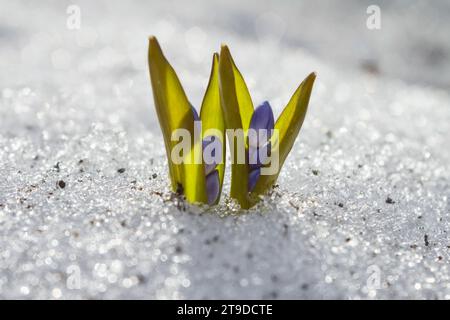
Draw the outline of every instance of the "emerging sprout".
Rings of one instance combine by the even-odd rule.
[[[276,122],[270,105],[266,100],[254,110],[253,103],[244,80],[233,60],[227,46],[222,46],[220,57],[216,52],[213,56],[211,73],[199,116],[195,108],[190,104],[175,72],[164,56],[156,39],[152,36],[149,40],[149,67],[155,105],[164,140],[169,166],[172,190],[177,191],[182,190],[188,202],[195,203],[217,204],[220,200],[225,168],[225,128],[229,139],[231,156],[231,185],[230,196],[238,201],[242,208],[248,209],[258,202],[262,194],[266,193],[275,182],[300,130],[305,117],[313,85],[316,76],[313,72],[303,81],[293,95]],[[181,161],[175,161],[173,154],[179,149],[177,138],[181,136],[180,132],[189,134],[188,148],[181,157]],[[244,148],[240,155],[239,138],[243,139]]]
[[[224,124],[220,102],[218,75],[218,53],[214,54],[209,82],[203,100],[200,114],[192,107],[174,70],[164,56],[158,42],[154,36],[149,38],[149,52],[148,56],[151,81],[155,105],[164,140],[169,167],[169,173],[171,180],[171,187],[174,192],[182,190],[187,200],[192,203],[199,203],[216,204],[219,200],[222,187],[225,165],[225,149]],[[172,153],[177,143],[176,139],[172,139],[174,134],[178,130],[185,130],[194,138],[189,141],[189,151],[182,155],[183,159],[180,164],[173,160]],[[219,145],[220,153],[221,161],[213,166],[202,161],[202,156],[206,141],[211,141],[212,137]],[[198,131],[200,131],[200,139],[195,139]],[[211,136],[206,133],[211,130],[215,133]]]
[[[219,68],[221,98],[226,127],[234,129],[241,129],[248,134],[252,129],[270,131],[267,142],[256,139],[249,139],[248,146],[248,163],[242,164],[237,162],[237,145],[234,137],[229,136],[232,159],[231,188],[230,195],[240,203],[241,207],[246,209],[251,207],[259,201],[261,195],[267,192],[270,187],[275,183],[284,162],[293,145],[303,123],[306,113],[314,81],[316,77],[315,73],[311,73],[299,86],[282,112],[275,124],[271,107],[268,102],[265,102],[255,110],[245,81],[232,58],[228,47],[224,45],[221,50]],[[275,172],[263,175],[262,169],[265,159],[257,159],[260,155],[276,154],[279,161],[275,168]],[[271,133],[274,128],[274,134]]]

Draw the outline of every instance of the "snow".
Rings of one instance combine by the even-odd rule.
[[[450,9],[446,1],[408,3],[400,1],[381,3],[382,30],[367,30],[365,22],[368,2],[342,1],[269,2],[263,7],[256,1],[182,2],[139,2],[73,1],[81,10],[80,30],[69,30],[65,3],[40,2],[39,9],[27,1],[1,1],[0,26],[0,283],[1,298],[136,298],[140,299],[219,298],[324,298],[355,299],[390,298],[450,298],[449,240],[450,216],[450,150],[447,146],[450,122],[450,68],[448,35],[450,24],[446,16]],[[170,193],[164,147],[154,109],[146,61],[148,35],[156,35],[194,105],[199,106],[207,83],[212,53],[227,43],[246,80],[255,104],[269,99],[277,116],[299,83],[313,70],[318,74],[304,126],[278,180],[275,192],[253,209],[243,212],[227,196],[229,173],[220,205],[212,208],[189,206]]]

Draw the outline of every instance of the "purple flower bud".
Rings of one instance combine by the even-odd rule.
[[[253,114],[251,119],[249,128],[256,131],[257,139],[250,139],[248,143],[258,147],[259,143],[260,134],[259,130],[266,130],[266,138],[268,139],[272,136],[272,131],[274,128],[274,118],[271,106],[266,100],[265,102],[256,108]],[[265,141],[262,141],[261,144],[265,143]]]
[[[256,136],[251,136],[252,132],[249,131],[249,138],[248,142],[249,146],[248,151],[248,159],[250,170],[248,178],[248,191],[252,192],[260,176],[260,167],[268,163],[268,158],[270,155],[271,149],[271,145],[269,140],[273,133],[274,125],[274,118],[271,106],[267,101],[258,106],[255,110],[252,116],[249,129],[255,130]],[[264,132],[261,130],[267,130]]]
[[[205,175],[209,175],[216,167],[216,164],[215,163],[211,164],[206,164],[205,162],[204,166],[205,170]]]
[[[258,180],[260,176],[260,168],[256,168],[256,169],[251,170],[248,177],[248,191],[251,192],[252,192],[255,187]]]
[[[270,142],[266,143],[263,147],[257,148],[250,146],[249,149],[249,164],[251,169],[259,168],[260,167],[265,165],[269,162],[268,158],[270,157],[271,153],[271,146]]]
[[[210,144],[216,141],[216,137],[212,135],[204,138],[202,142],[202,146],[203,150]],[[215,154],[215,147],[212,151],[212,155],[214,158]]]
[[[210,205],[214,204],[217,199],[218,198],[220,189],[219,174],[217,170],[215,170],[206,176],[206,189],[208,201],[209,206]]]

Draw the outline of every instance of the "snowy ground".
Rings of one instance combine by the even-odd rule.
[[[450,298],[450,149],[448,145],[450,121],[450,45],[448,41],[450,7],[446,1],[381,1],[382,30],[371,31],[366,28],[366,7],[374,2],[344,1],[276,1],[263,4],[259,1],[186,2],[112,1],[34,2],[0,0],[0,298],[11,298]],[[220,205],[211,209],[186,206],[170,196],[161,134],[155,115],[146,62],[147,35],[155,34],[178,73],[194,106],[200,103],[208,78],[211,54],[226,42],[249,85],[255,104],[268,98],[278,114],[300,81],[312,70],[318,75],[305,124],[278,181],[276,192],[251,211],[239,211],[225,195]],[[68,5],[77,4],[81,10],[81,30],[71,30],[66,27]]]

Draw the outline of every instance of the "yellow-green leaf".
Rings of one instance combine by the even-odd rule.
[[[184,170],[184,182],[183,186],[184,190],[184,194],[187,200],[191,203],[207,203],[206,184],[204,169],[203,163],[199,161],[195,161],[195,159],[201,159],[202,153],[202,145],[201,138],[192,145],[190,151],[187,157],[188,161],[185,162],[183,166]]]
[[[291,149],[302,126],[307,110],[313,85],[316,77],[316,73],[311,73],[300,85],[295,92],[279,117],[275,124],[275,129],[278,129],[278,140],[272,140],[272,152],[279,152],[279,163],[278,172],[273,175],[262,175],[258,181],[253,192],[254,195],[258,195],[264,193],[275,182],[286,159]]]
[[[181,185],[185,193],[187,200],[191,202],[206,202],[206,191],[203,164],[175,164],[171,158],[171,150],[178,142],[171,140],[172,132],[176,129],[187,129],[193,137],[194,127],[194,120],[190,104],[179,80],[174,70],[162,53],[159,43],[155,37],[150,37],[148,54],[150,74],[156,111],[158,116],[163,135],[169,167],[172,189],[175,192]],[[191,151],[186,157],[193,159],[195,152],[198,152],[198,146],[191,145]]]
[[[209,81],[202,104],[200,116],[202,123],[202,137],[205,138],[207,131],[213,129],[217,132],[216,137],[220,139],[222,146],[222,162],[216,166],[219,173],[219,177],[220,191],[216,203],[219,201],[222,188],[225,168],[225,154],[226,150],[225,139],[225,126],[222,108],[221,107],[221,102],[219,86],[219,57],[217,53],[214,53],[213,58],[211,72]]]
[[[227,103],[223,107],[229,111],[234,111],[224,114],[227,124],[227,128],[232,128],[234,129],[243,128],[245,132],[248,129],[253,112],[254,109],[252,100],[246,84],[240,72],[236,66],[233,60],[228,47],[224,44],[221,49],[219,66],[220,74],[220,82],[224,99]],[[228,124],[233,126],[229,127]],[[227,117],[231,117],[228,120]]]
[[[224,45],[221,49],[219,64],[219,75],[223,112],[227,129],[243,129],[244,133],[248,129],[253,111],[253,104],[248,89],[242,76],[235,64],[232,58],[228,47]],[[238,145],[236,136],[229,136],[230,150],[232,145],[235,147],[231,151],[232,163],[230,196],[238,201],[242,208],[249,208],[251,205],[249,201],[247,189],[249,168],[246,164],[239,164],[237,160],[237,149]]]

